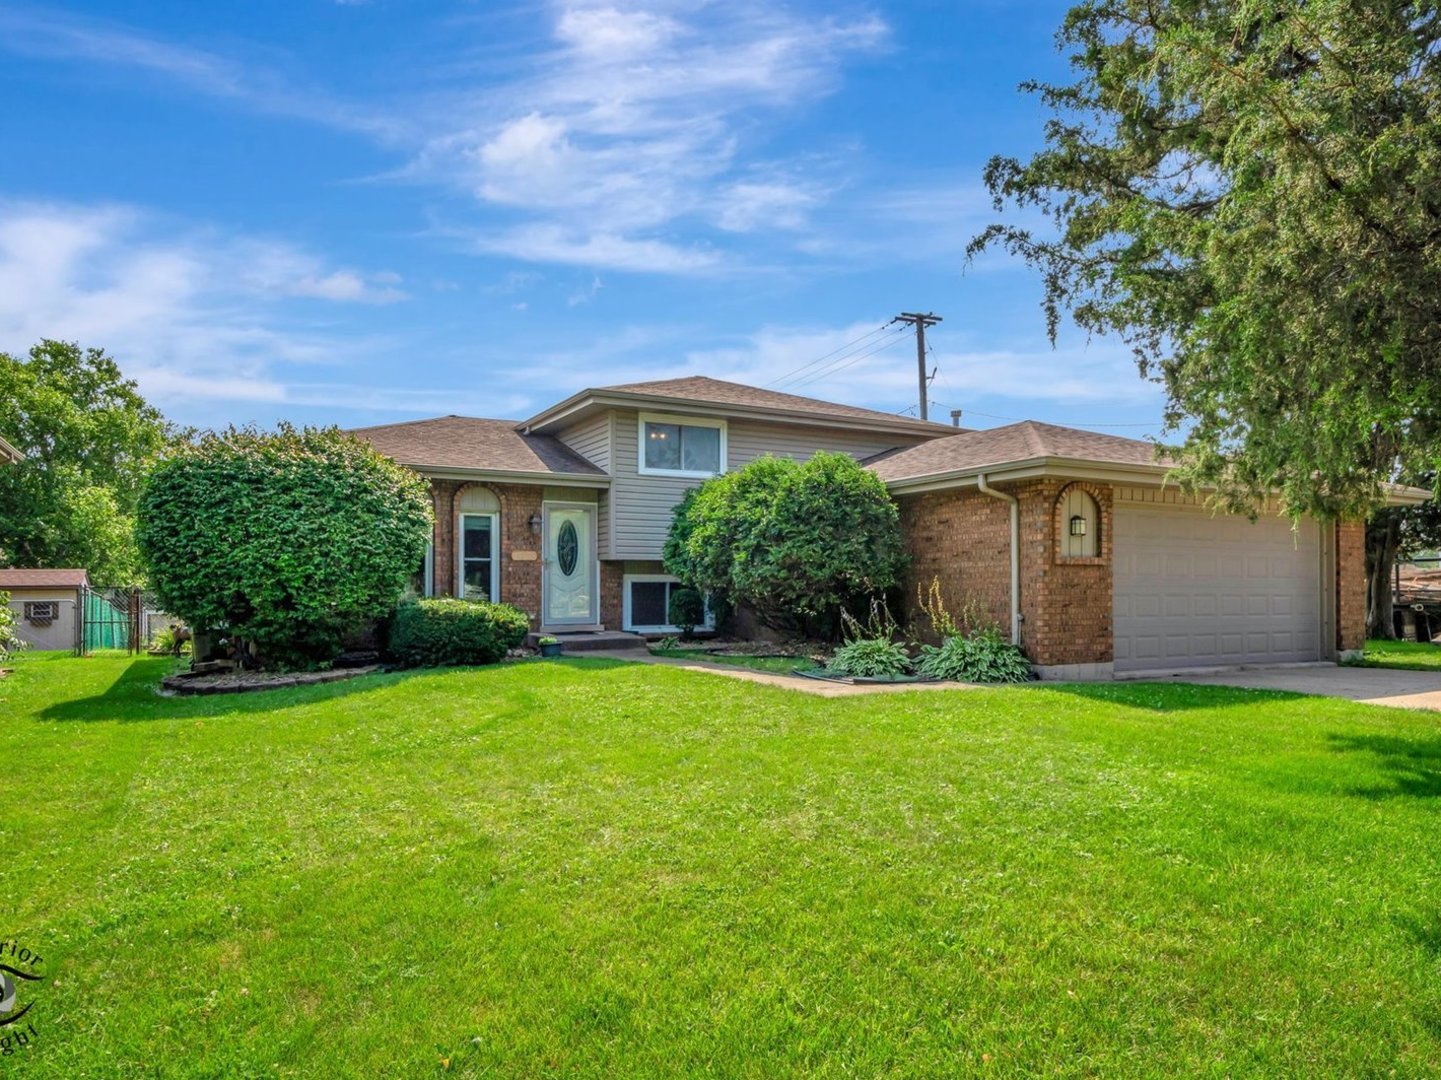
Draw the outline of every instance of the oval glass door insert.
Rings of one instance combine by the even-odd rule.
[[[574,573],[578,562],[579,552],[579,545],[577,531],[572,521],[564,521],[560,527],[557,537],[557,561],[562,574],[569,576]]]

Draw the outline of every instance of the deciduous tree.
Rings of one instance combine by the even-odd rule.
[[[22,358],[0,352],[0,434],[26,454],[21,462],[0,468],[0,560],[17,567],[80,567],[88,570],[93,581],[109,583],[132,583],[141,570],[132,534],[134,511],[146,469],[176,432],[102,350],[45,339]]]
[[[1254,509],[1274,487],[1290,513],[1362,513],[1377,505],[1383,483],[1401,472],[1432,468],[1441,450],[1441,15],[1433,3],[1356,3],[1351,0],[1221,0],[1089,0],[1071,8],[1058,34],[1076,76],[1061,85],[1027,84],[1051,110],[1043,149],[1028,161],[995,157],[984,177],[997,203],[1042,211],[1050,227],[997,224],[974,239],[972,253],[998,243],[1029,260],[1044,276],[1046,317],[1053,337],[1065,311],[1086,331],[1118,335],[1132,347],[1143,374],[1164,384],[1168,419],[1181,436],[1184,479],[1217,486],[1228,508]]]

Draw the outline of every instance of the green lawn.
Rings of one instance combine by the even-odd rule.
[[[715,653],[702,649],[677,647],[673,648],[653,648],[650,652],[660,657],[723,663],[746,667],[758,671],[790,675],[797,669],[809,669],[817,666],[805,657],[781,656],[758,656]]]
[[[1441,717],[1249,691],[1136,684],[915,693],[829,699],[677,669],[583,659],[408,675],[231,698],[161,699],[151,689],[170,661],[28,657],[0,685],[0,756],[7,780],[0,826],[2,934],[42,951],[52,980],[20,989],[40,1038],[2,1068],[27,1077],[660,1076],[1423,1076],[1441,1071]]]
[[[1351,662],[1356,666],[1379,667],[1418,670],[1441,670],[1441,647],[1427,642],[1413,642],[1390,640],[1372,639],[1367,641],[1362,658]]]

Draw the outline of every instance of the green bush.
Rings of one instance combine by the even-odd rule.
[[[0,660],[7,659],[10,655],[28,646],[20,637],[15,629],[15,614],[8,606],[10,599],[10,593],[0,590]]]
[[[405,666],[439,666],[489,664],[504,658],[508,651],[519,646],[530,629],[526,614],[507,604],[455,599],[423,599],[404,603],[397,609],[390,632],[389,653],[394,661]]]
[[[691,637],[696,626],[705,624],[705,598],[699,591],[690,587],[681,587],[671,591],[668,609],[668,618],[671,625],[681,628],[684,637]]]
[[[263,664],[275,667],[305,667],[334,658],[346,634],[391,612],[425,553],[432,518],[426,481],[376,452],[369,444],[335,429],[296,429],[287,425],[273,434],[247,429],[205,434],[174,451],[151,471],[141,495],[136,536],[160,604],[198,630],[220,630],[253,643]]]
[[[787,458],[761,457],[737,471],[716,477],[690,492],[676,508],[663,554],[667,570],[720,604],[746,605],[764,624],[779,630],[836,633],[840,612],[895,586],[906,563],[897,510],[880,479],[845,454],[819,453],[803,463]]]
[[[918,673],[929,678],[982,683],[1012,683],[1028,681],[1032,676],[1031,667],[1019,647],[1009,642],[994,628],[986,628],[966,637],[954,636],[946,638],[941,646],[923,645],[915,667]]]

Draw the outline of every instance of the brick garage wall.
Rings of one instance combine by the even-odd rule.
[[[1357,650],[1364,648],[1366,609],[1366,590],[1364,532],[1364,523],[1349,521],[1336,523],[1336,576],[1337,648],[1342,651]]]
[[[1044,479],[1025,486],[1021,510],[1023,542],[1022,605],[1026,620],[1022,637],[1033,662],[1044,665],[1108,663],[1113,660],[1112,492],[1109,486]],[[1063,505],[1068,491],[1078,488],[1093,497],[1099,509],[1100,551],[1095,557],[1063,557],[1063,531],[1068,528]]]
[[[1010,625],[1009,508],[1005,502],[979,493],[974,489],[955,489],[901,497],[898,502],[902,533],[910,562],[905,588],[906,618],[933,642],[936,637],[918,603],[918,590],[928,591],[933,580],[938,580],[943,600],[952,615],[959,619],[962,609],[971,604],[1008,631]]]
[[[1106,663],[1112,660],[1111,491],[1103,485],[1084,485],[1100,508],[1102,549],[1099,557],[1071,560],[1059,557],[1060,501],[1067,481],[1038,480],[997,487],[1019,499],[1021,623],[1021,644],[1029,659],[1040,665]],[[968,604],[976,604],[1009,635],[1010,619],[1010,509],[1008,503],[970,488],[903,497],[899,501],[902,530],[912,561],[906,585],[907,614],[926,635],[930,632],[917,604],[917,587],[927,589],[934,577],[940,581],[943,598],[955,616]]]
[[[495,494],[500,503],[499,569],[500,599],[527,613],[534,625],[539,625],[541,594],[540,538],[530,530],[530,517],[540,513],[544,490],[538,485],[474,484]],[[456,528],[459,500],[468,483],[446,480],[432,480],[431,487],[436,519],[434,544],[433,588],[437,596],[453,596],[456,591]]]

